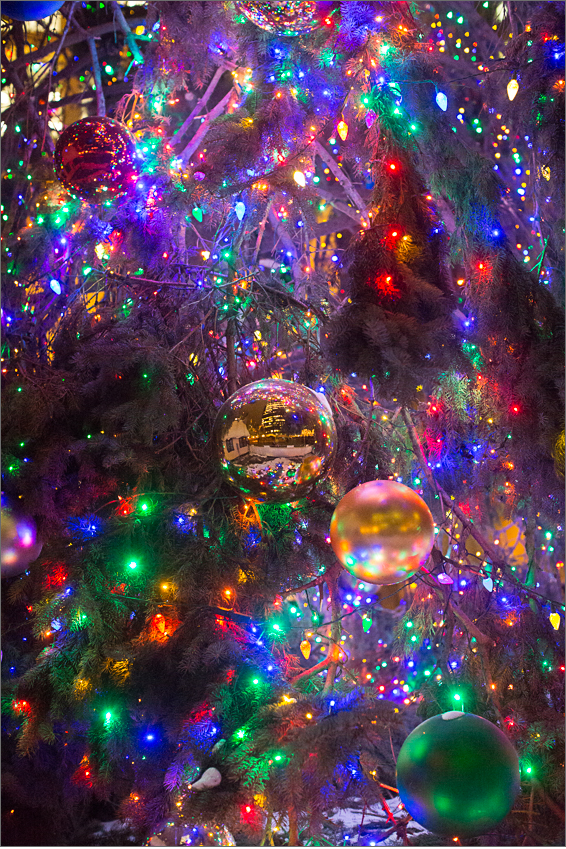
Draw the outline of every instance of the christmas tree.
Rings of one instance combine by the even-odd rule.
[[[564,3],[128,2],[2,2],[2,323],[3,831],[8,845],[562,845],[564,841],[564,367]]]

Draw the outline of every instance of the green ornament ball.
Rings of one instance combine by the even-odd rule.
[[[519,761],[516,751],[503,732],[493,724],[482,717],[457,711],[451,711],[426,720],[414,729],[404,742],[397,760],[397,786],[401,800],[409,814],[421,825],[433,833],[454,837],[468,837],[483,834],[491,829],[507,816],[520,789]]]

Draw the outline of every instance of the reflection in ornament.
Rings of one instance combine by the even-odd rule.
[[[126,127],[114,120],[104,117],[82,119],[72,124],[64,130],[57,143],[54,158],[55,172],[57,177],[69,192],[93,203],[101,203],[127,194],[134,186],[138,178],[138,170],[136,160],[135,139]]]
[[[225,826],[212,823],[191,823],[176,824],[174,820],[161,824],[159,829],[149,840],[147,845],[152,846],[237,846],[231,832]]]
[[[245,386],[228,399],[219,411],[215,425],[215,439],[223,476],[244,494],[259,501],[288,502],[304,497],[329,468],[335,452],[336,431],[328,403],[320,399],[314,391],[302,385],[283,380],[265,379]]]
[[[320,17],[324,12],[324,8],[331,4],[312,2],[308,0],[288,0],[284,2],[236,2],[236,8],[254,24],[264,30],[282,36],[297,36],[310,32],[320,25]]]
[[[307,456],[303,461],[296,474],[298,483],[307,483],[314,478],[318,478],[322,462],[322,458],[317,456]]]
[[[421,497],[407,486],[390,480],[377,480],[362,484],[347,493],[337,506],[332,517],[330,529],[331,544],[339,560],[351,574],[360,580],[380,584],[393,584],[409,577],[425,563],[430,554],[434,541],[434,521],[429,509]]]

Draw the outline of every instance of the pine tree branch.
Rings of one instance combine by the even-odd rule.
[[[299,846],[298,820],[296,808],[292,802],[288,809],[289,835],[288,846]]]
[[[339,591],[337,578],[333,576],[327,577],[326,580],[331,598],[331,611],[332,621],[330,638],[333,644],[329,647],[329,654],[330,662],[322,695],[328,695],[333,688],[338,667],[338,660],[342,651],[340,647],[341,628]]]
[[[55,146],[50,134],[45,134],[45,125],[38,113],[34,100],[29,97],[28,104],[28,108],[30,112],[37,137],[43,139],[43,143],[51,154],[53,154]],[[13,64],[7,61],[3,44],[2,47],[2,65],[7,76],[9,82],[13,84],[18,96],[27,97],[24,85],[16,69]]]
[[[464,626],[469,633],[473,636],[480,645],[493,647],[496,643],[481,631],[463,611],[452,601],[450,601],[450,606],[454,614]]]
[[[237,390],[238,386],[237,373],[237,363],[235,353],[235,317],[232,317],[227,320],[227,324],[225,336],[227,355],[227,383],[229,396],[233,395]]]
[[[134,63],[140,65],[144,65],[144,58],[136,42],[129,26],[125,18],[121,9],[116,0],[112,0],[111,7],[125,37],[125,39],[132,54]]]
[[[97,117],[104,117],[106,113],[105,99],[103,90],[100,66],[94,38],[89,37],[87,40],[92,59],[92,64],[95,82],[96,90]]]
[[[229,102],[234,93],[235,89],[233,87],[216,105],[208,114],[206,118],[201,124],[194,136],[181,153],[179,157],[184,167],[204,139],[208,131],[213,120],[220,116]]]
[[[443,617],[447,623],[447,629],[445,650],[451,644],[453,626],[449,621],[449,610],[457,618],[471,636],[477,641],[488,694],[500,721],[503,732],[507,734],[496,685],[493,680],[491,673],[489,654],[489,649],[496,646],[496,642],[481,631],[478,627],[455,603],[448,588],[435,585],[431,587],[445,603],[446,607]],[[442,670],[446,676],[447,667],[444,662]]]
[[[535,533],[536,521],[530,512],[527,516],[525,531],[525,547],[528,559],[528,567],[524,582],[526,587],[535,587],[537,566],[536,563],[536,554]]]
[[[405,407],[401,411],[402,416],[407,428],[413,449],[420,461],[423,471],[432,490],[435,494],[435,498],[439,500],[439,504],[444,518],[444,512],[442,506],[442,500],[439,493],[439,488],[426,458],[415,427],[409,412]]]
[[[557,817],[563,822],[565,821],[565,813],[563,809],[552,800],[544,790],[539,781],[535,778],[531,778],[531,782],[540,794],[544,802]]]
[[[273,807],[271,801],[268,804],[266,815],[266,820],[263,835],[259,845],[262,846],[266,845],[267,840],[270,846],[274,846],[273,834],[272,829],[273,811]]]
[[[497,686],[494,682],[491,672],[489,653],[489,648],[495,646],[496,642],[482,632],[471,620],[451,599],[447,591],[449,606],[455,616],[464,626],[469,634],[474,637],[477,641],[488,694],[492,702],[499,719],[501,726],[501,730],[508,735],[507,729],[504,723],[504,719],[497,690]]]
[[[315,189],[317,195],[322,199],[327,201],[338,211],[342,213],[352,220],[359,224],[360,220],[359,217],[352,208],[342,201],[336,200],[330,192],[322,190],[317,185]]]
[[[44,129],[42,144],[42,150],[45,143],[45,138],[47,133],[49,121],[49,96],[51,92],[51,85],[53,72],[57,65],[58,60],[69,31],[72,21],[75,9],[76,2],[72,2],[63,33],[59,42],[52,61],[50,65],[46,96],[46,103]]]
[[[439,493],[446,506],[450,509],[463,525],[468,529],[470,534],[480,545],[491,559],[494,566],[503,569],[505,564],[497,550],[489,542],[471,521],[455,503],[449,495],[437,484]]]
[[[397,795],[398,795],[399,792],[397,788],[391,786],[381,782],[376,782],[378,783],[380,787],[387,789]]]
[[[67,48],[85,41],[87,37],[99,37],[116,31],[116,27],[113,22],[99,25],[95,27],[91,27],[87,30],[80,28],[64,40]],[[43,58],[52,54],[58,50],[62,39],[60,39],[44,46],[30,53],[18,56],[11,64],[14,69],[18,69],[27,66],[31,61],[36,62]],[[131,19],[132,26],[144,25],[145,21],[145,17],[136,17]]]
[[[412,816],[406,816],[403,820],[399,821],[395,826],[393,826],[387,831],[380,834],[380,839],[382,843],[388,836],[389,836],[400,829],[405,828],[408,823],[412,820]],[[404,845],[410,845],[409,843]]]
[[[226,69],[226,64],[221,64],[217,69],[204,93],[183,123],[176,131],[173,135],[170,140],[173,145],[179,142],[185,134],[196,115],[205,107]]]
[[[345,191],[358,209],[355,211],[360,213],[362,223],[364,220],[369,223],[369,217],[366,204],[345,173],[343,169],[339,168],[332,155],[326,149],[318,139],[313,144],[316,152],[329,168]]]
[[[529,797],[528,816],[528,832],[532,831],[533,827],[533,820],[534,798],[534,784],[531,784],[531,788]]]
[[[336,564],[329,568],[323,576],[319,576],[308,583],[288,590],[283,590],[278,594],[283,595],[289,595],[304,591],[309,588],[320,587],[324,580],[332,579],[337,576],[342,570],[341,564]]]
[[[268,202],[262,219],[259,226],[257,239],[254,252],[253,265],[257,264],[260,248],[263,237],[265,230],[267,221],[273,202],[273,198],[270,198]]]
[[[297,287],[302,279],[302,274],[298,257],[297,248],[294,242],[286,231],[272,207],[269,211],[269,221],[279,239],[282,243],[287,253],[291,255],[292,260],[291,267],[294,282]]]
[[[312,677],[312,676],[325,669],[331,662],[331,658],[332,657],[328,656],[314,666],[302,672],[290,680],[290,684],[294,685],[301,680]]]
[[[510,0],[506,0],[507,13],[508,21],[511,26],[513,38],[517,38],[517,26],[515,17],[512,12],[512,6]]]

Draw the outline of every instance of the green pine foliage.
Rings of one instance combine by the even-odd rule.
[[[460,77],[424,37],[435,10],[422,3],[334,3],[327,21],[306,38],[274,38],[245,19],[232,3],[149,2],[143,16],[125,7],[145,61],[130,72],[131,56],[104,4],[65,4],[73,35],[48,75],[36,75],[23,25],[9,24],[3,70],[16,96],[3,114],[6,173],[3,374],[3,495],[36,522],[42,555],[3,592],[3,725],[7,809],[19,812],[10,834],[32,845],[143,841],[164,821],[225,823],[240,843],[320,845],[339,835],[328,817],[353,805],[363,815],[396,793],[395,754],[419,719],[462,706],[497,723],[515,744],[522,762],[522,793],[509,819],[473,844],[562,843],[563,737],[562,477],[555,467],[563,426],[562,208],[563,94],[553,48],[564,35],[561,4],[523,4],[528,19],[489,73]],[[287,504],[253,504],[221,480],[213,437],[216,412],[237,387],[273,375],[325,391],[338,432],[334,467],[306,498]],[[119,80],[104,79],[107,112],[128,125],[143,153],[138,195],[96,208],[70,198],[52,178],[52,134],[39,113],[51,103],[51,88],[73,82],[62,110],[96,102],[90,83],[78,85],[93,60],[83,34],[95,25]],[[377,478],[402,481],[421,493],[434,513],[439,540],[424,570],[400,585],[354,589],[329,547],[329,523],[336,504],[354,486]],[[548,200],[533,223],[541,255],[525,266],[513,244],[516,213],[507,180],[476,135],[452,126],[460,83],[486,126],[496,105],[516,134],[531,135],[537,199],[548,181]],[[492,34],[495,7],[452,4]],[[400,811],[392,828],[404,841],[430,845],[431,835],[413,835]],[[96,821],[119,816],[132,833],[96,834]],[[215,768],[222,780],[212,789],[190,791],[204,771]],[[507,103],[503,75],[522,78],[516,101]],[[505,547],[501,515],[519,540]],[[446,90],[451,109],[444,114],[435,99]]]
[[[376,185],[374,190],[371,225],[352,251],[349,279],[348,302],[332,320],[328,337],[328,348],[331,361],[344,371],[371,377],[379,394],[388,399],[395,397],[402,403],[412,402],[423,387],[430,393],[443,372],[460,365],[465,369],[451,315],[455,299],[446,280],[439,226],[428,207],[422,182],[411,168],[407,157],[383,132],[379,146],[373,153],[372,159],[380,159],[374,170]],[[394,101],[392,97],[386,102],[389,109]]]

